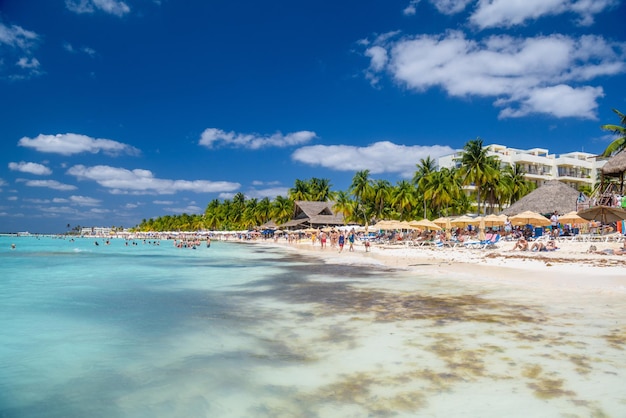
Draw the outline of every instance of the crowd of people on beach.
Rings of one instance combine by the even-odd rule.
[[[354,228],[348,231],[341,230],[333,228],[327,231],[323,230],[314,230],[306,232],[301,232],[287,233],[284,238],[290,243],[296,243],[304,239],[310,240],[312,245],[315,246],[319,243],[320,249],[324,250],[330,246],[331,249],[336,249],[340,252],[343,252],[344,247],[348,244],[348,251],[353,253],[356,240],[367,242],[367,236],[363,233],[357,233]],[[280,238],[280,234],[275,234],[274,239],[275,243]],[[369,242],[365,246],[367,251],[369,249]]]

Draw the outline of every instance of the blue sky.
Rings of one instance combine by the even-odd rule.
[[[598,128],[602,124],[619,122],[611,108],[626,111],[626,30],[623,24],[626,6],[621,0],[473,0],[300,1],[49,0],[0,0],[0,231],[63,232],[67,225],[132,227],[145,218],[169,214],[202,213],[210,200],[228,198],[240,191],[250,198],[285,195],[296,179],[328,178],[334,190],[347,190],[356,170],[370,169],[372,177],[396,182],[411,177],[420,158],[449,154],[474,138],[518,148],[543,147],[556,154],[573,151],[601,152],[612,138]]]

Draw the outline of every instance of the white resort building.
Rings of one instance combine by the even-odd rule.
[[[539,186],[550,180],[558,180],[578,190],[582,186],[587,186],[593,189],[598,177],[600,168],[605,164],[606,160],[597,159],[595,154],[583,152],[572,152],[558,155],[549,153],[548,149],[535,148],[524,150],[516,149],[496,144],[484,146],[489,149],[488,154],[497,156],[502,164],[507,164],[512,166],[520,165],[525,173],[525,178]],[[448,168],[459,167],[463,151],[459,149],[456,153],[440,157],[438,161],[438,166]]]

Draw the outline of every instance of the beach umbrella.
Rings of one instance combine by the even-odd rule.
[[[411,222],[405,221],[400,221],[398,224],[398,229],[411,229],[411,230],[415,229],[419,229],[419,228],[412,225]]]
[[[483,241],[486,239],[485,228],[485,218],[483,217],[480,218],[479,229],[479,240]]]
[[[626,210],[617,207],[601,206],[595,206],[578,212],[578,215],[582,218],[588,220],[596,220],[600,221],[604,224],[608,224],[614,222],[626,219]]]
[[[449,241],[452,237],[452,228],[451,219],[447,217],[445,227],[446,233],[446,237]]]
[[[501,226],[505,224],[507,218],[506,215],[499,215],[491,214],[484,217],[483,218],[485,225],[490,227],[497,226]]]
[[[425,218],[419,221],[412,221],[408,224],[416,228],[422,228],[430,230],[441,230],[442,228],[438,225],[432,221],[429,220]]]
[[[451,220],[451,224],[455,226],[465,227],[469,225],[478,225],[481,221],[477,218],[473,218],[466,215]]]
[[[393,221],[389,220],[381,220],[374,225],[373,224],[372,229],[385,230],[395,229],[397,228],[397,224]]]
[[[559,222],[566,224],[574,224],[587,223],[587,220],[583,218],[578,215],[577,211],[572,211],[568,213],[559,217]]]
[[[550,220],[544,216],[538,213],[531,211],[526,211],[519,214],[510,217],[509,219],[513,225],[525,225],[529,224],[535,226],[547,226],[551,224]]]
[[[449,217],[441,217],[431,221],[434,223],[442,227],[442,228],[446,226],[446,223],[450,221],[452,219]]]

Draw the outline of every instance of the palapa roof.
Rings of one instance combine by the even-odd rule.
[[[577,200],[580,192],[558,180],[550,180],[513,204],[502,212],[504,215],[514,215],[526,211],[531,211],[543,214],[551,213],[556,210],[559,214],[564,214],[577,209]]]
[[[293,219],[280,226],[289,228],[290,227],[303,226],[307,224],[311,226],[342,225],[344,224],[344,216],[340,213],[335,214],[332,209],[335,202],[331,201],[327,202],[321,201],[295,201],[294,215]]]
[[[602,175],[613,176],[618,176],[625,172],[626,172],[626,150],[624,150],[609,159],[606,163],[601,169]]]
[[[294,201],[295,206],[294,210],[295,214],[294,219],[303,218],[310,218],[317,215],[333,215],[332,206],[336,203],[332,201],[328,202],[324,201]]]

